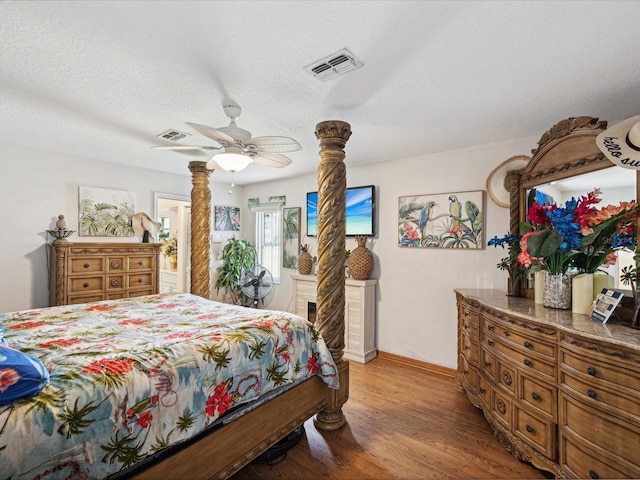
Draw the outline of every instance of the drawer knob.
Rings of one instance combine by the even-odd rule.
[[[486,390],[484,388],[480,387],[479,389],[479,393],[482,394],[484,394]]]
[[[491,340],[488,340],[487,343],[489,346],[493,346],[494,344],[495,343]]]
[[[85,268],[89,268],[90,265],[87,263],[86,263],[82,266]]]
[[[589,375],[594,376],[596,375],[596,369],[592,366],[588,366],[586,370],[586,371]]]
[[[466,324],[465,323],[463,328],[465,329],[468,329],[468,325]]]
[[[525,427],[525,428],[528,433],[535,434],[535,430],[531,425],[527,424]]]
[[[504,333],[505,336],[508,337],[511,335],[509,331],[505,330]]]
[[[143,281],[142,277],[141,279],[140,277],[138,280],[138,283],[142,283]]]
[[[532,366],[532,362],[528,359],[524,359],[523,361],[524,365],[531,367]]]
[[[484,367],[487,368],[491,366],[491,363],[489,362],[484,362]]]
[[[594,479],[598,479],[600,478],[597,472],[593,470],[589,470],[589,474],[590,478]]]
[[[88,288],[89,287],[89,283],[86,283],[86,281],[83,285],[84,288]]]
[[[523,346],[524,344],[524,347],[528,349],[532,349],[533,346],[532,345],[530,342],[525,340]]]
[[[532,392],[531,394],[531,398],[534,400],[540,400],[540,395],[535,392]]]
[[[469,316],[469,313],[468,312],[464,312],[464,316],[467,317]]]
[[[590,388],[587,390],[587,394],[590,398],[595,399],[596,399],[597,395],[596,391]]]
[[[494,328],[492,324],[488,324],[487,328],[489,329],[487,330],[493,331]]]
[[[141,262],[140,260],[138,263],[139,266],[142,266],[143,264],[142,260]]]

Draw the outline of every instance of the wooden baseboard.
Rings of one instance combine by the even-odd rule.
[[[382,351],[378,351],[378,357],[383,358],[426,370],[435,373],[445,375],[451,377],[455,376],[455,369],[453,369],[430,363],[421,361]]]

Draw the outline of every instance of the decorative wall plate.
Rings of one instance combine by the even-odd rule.
[[[486,182],[486,189],[491,200],[497,205],[504,208],[509,208],[510,202],[510,196],[508,187],[505,183],[508,171],[513,170],[517,170],[523,168],[527,165],[531,158],[525,155],[519,155],[510,158],[503,162],[490,173]]]

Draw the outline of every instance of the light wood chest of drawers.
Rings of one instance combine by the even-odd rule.
[[[547,309],[527,299],[506,297],[504,292],[481,290],[456,290],[458,313],[458,360],[457,381],[473,404],[481,409],[501,444],[518,458],[563,478],[640,478],[640,332],[621,325],[602,325],[585,316],[561,310]]]
[[[161,244],[155,243],[132,243],[53,242],[49,244],[50,277],[49,284],[51,306],[73,304],[139,296],[158,293],[158,261]]]

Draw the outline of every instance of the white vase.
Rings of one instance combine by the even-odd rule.
[[[544,294],[544,290],[545,278],[546,270],[539,270],[534,273],[534,291],[535,295],[534,300],[536,304],[543,304]]]
[[[579,314],[588,314],[593,303],[594,275],[590,273],[582,273],[573,277],[572,282],[572,312]]]
[[[605,288],[609,289],[613,289],[614,285],[614,277],[608,274],[604,273],[597,273],[593,275],[593,299],[595,300],[600,292]]]

